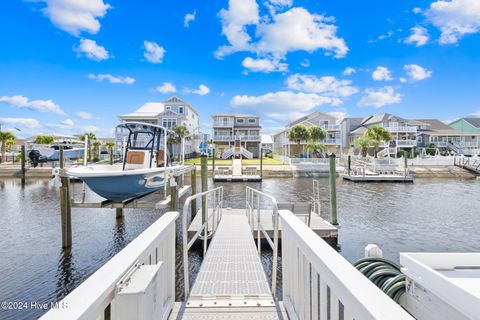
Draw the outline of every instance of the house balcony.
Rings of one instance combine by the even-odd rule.
[[[213,127],[222,128],[232,128],[234,125],[234,121],[232,120],[230,121],[213,121]]]
[[[341,126],[339,125],[334,124],[331,124],[327,125],[322,125],[319,127],[325,131],[341,131]]]
[[[328,145],[341,145],[341,139],[325,139],[323,142],[323,144]]]
[[[416,140],[396,140],[395,143],[396,147],[405,148],[416,147],[418,143]],[[390,143],[382,142],[380,145],[380,147],[385,148],[390,146]]]
[[[417,131],[417,127],[413,126],[389,126],[385,127],[386,130],[392,133],[416,133]]]
[[[213,137],[213,141],[215,141],[219,142],[223,141],[227,142],[232,141],[232,142],[236,140],[245,141],[259,141],[261,140],[261,136],[259,135],[216,135]]]

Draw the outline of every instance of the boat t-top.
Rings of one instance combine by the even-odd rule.
[[[168,166],[167,147],[167,141],[168,131],[166,128],[152,124],[137,122],[126,122],[117,126],[117,132],[127,133],[128,137],[123,154],[123,163],[100,165],[75,166],[66,171],[67,175],[78,178],[85,182],[91,190],[106,199],[115,202],[120,202],[147,194],[156,191],[165,186],[167,175],[170,171],[180,170],[184,169],[184,165]]]

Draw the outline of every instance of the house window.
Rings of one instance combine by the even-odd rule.
[[[162,124],[164,128],[170,129],[177,124],[177,119],[170,119],[166,118],[165,120],[164,118]]]
[[[244,119],[237,119],[236,122],[239,123],[244,123]]]
[[[417,141],[421,143],[422,141],[422,136],[418,136],[417,139]]]
[[[183,114],[184,110],[184,109],[181,105],[179,108],[179,113],[182,114]]]
[[[256,122],[255,119],[251,118],[247,120],[249,121],[247,122],[251,123],[255,123]]]
[[[166,106],[166,110],[171,110],[171,106]]]
[[[319,120],[319,125],[320,127],[325,126],[326,126],[330,123],[329,122],[328,120]]]

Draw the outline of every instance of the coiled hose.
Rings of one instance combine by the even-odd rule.
[[[405,293],[406,277],[400,270],[400,266],[388,260],[381,258],[367,257],[360,260],[353,264],[357,269],[379,288],[386,294],[396,302],[398,303],[401,296]]]

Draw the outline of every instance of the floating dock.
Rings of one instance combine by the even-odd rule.
[[[342,179],[354,182],[385,182],[406,183],[413,183],[415,178],[411,175],[403,176],[405,175],[384,175],[378,174],[380,175],[344,175]]]
[[[317,213],[312,213],[310,223],[310,228],[319,236],[330,244],[335,246],[338,241],[338,228],[322,218]],[[261,216],[261,223],[269,236],[273,238],[273,231],[272,210],[261,210],[260,214]],[[199,209],[188,229],[188,235],[191,237],[200,230],[202,216],[201,211]],[[239,208],[224,208],[223,212],[225,216],[230,215],[245,215],[246,210]],[[253,229],[253,236],[256,240],[258,227],[255,222]],[[303,215],[297,215],[298,218],[304,222],[307,220],[307,216]],[[282,235],[282,226],[280,222],[278,238],[281,239]],[[209,230],[212,230],[212,221],[209,225]],[[279,208],[281,208],[283,204],[279,204]],[[262,239],[265,237],[260,233]]]

